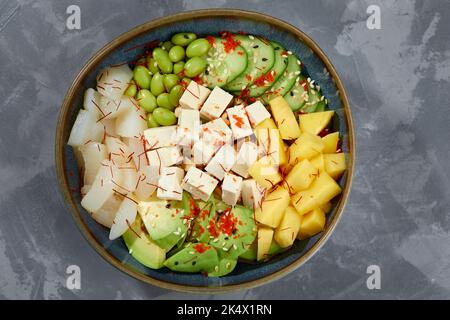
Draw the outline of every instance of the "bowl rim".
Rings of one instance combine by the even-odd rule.
[[[353,120],[347,95],[342,82],[333,65],[323,51],[311,38],[298,28],[287,22],[263,13],[238,9],[202,9],[182,12],[152,20],[137,26],[113,39],[96,52],[84,65],[73,80],[64,98],[59,114],[56,127],[55,144],[55,167],[60,191],[79,229],[84,237],[100,256],[122,272],[146,283],[166,289],[183,292],[210,294],[249,289],[274,281],[290,273],[308,261],[325,243],[341,218],[350,193],[355,162],[356,148]],[[207,17],[223,17],[242,18],[264,22],[275,26],[296,36],[308,46],[323,62],[335,83],[340,95],[340,99],[343,106],[348,133],[348,141],[349,145],[347,177],[336,211],[332,219],[328,222],[328,226],[318,240],[300,257],[288,265],[261,278],[240,283],[221,286],[197,286],[173,283],[153,278],[126,267],[103,247],[99,243],[83,221],[71,192],[66,171],[66,165],[64,149],[66,138],[63,129],[68,121],[68,113],[73,100],[87,74],[99,64],[105,56],[131,39],[156,28],[172,23],[192,19]]]

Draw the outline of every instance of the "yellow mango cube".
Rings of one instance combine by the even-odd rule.
[[[283,218],[279,226],[275,231],[274,236],[275,241],[281,246],[279,247],[285,248],[291,246],[296,238],[300,227],[303,216],[299,215],[295,208],[292,206],[288,206],[285,211]]]
[[[277,165],[273,163],[272,159],[270,157],[266,156],[257,161],[250,167],[248,171],[251,176],[255,179],[258,184],[265,188],[271,188],[275,186],[279,182],[282,180],[281,174],[279,173],[279,169]]]
[[[268,129],[274,129],[278,130],[278,129],[275,123],[272,118],[267,118],[269,119],[266,119],[258,125],[256,126],[255,130],[255,134],[259,142],[260,137],[259,136],[259,130]],[[281,134],[279,134],[279,145],[283,147],[279,149],[279,165],[283,165],[287,163],[287,149],[282,139]]]
[[[312,134],[306,132],[301,134],[301,135],[289,148],[288,152],[289,164],[294,165],[304,159],[311,159],[321,153],[324,149],[324,145],[321,138]]]
[[[324,111],[322,112],[317,112],[302,114],[299,116],[300,128],[302,132],[308,132],[315,135],[319,134],[322,130],[326,128],[334,114],[334,111]]]
[[[325,214],[320,208],[316,208],[316,209],[310,212],[303,216],[299,230],[297,238],[300,239],[305,239],[311,237],[324,230],[325,225],[326,223],[326,219]]]
[[[279,186],[267,195],[262,202],[261,207],[258,207],[255,212],[255,217],[258,222],[267,226],[274,228],[278,226],[283,216],[284,212],[288,206],[290,202],[290,195],[288,191]]]
[[[292,204],[300,215],[303,215],[315,209],[320,205],[316,200],[315,196],[309,189],[307,190],[301,191],[295,194],[291,197],[291,200]]]
[[[273,229],[264,227],[259,227],[258,229],[257,242],[257,260],[260,261],[266,259],[268,256],[269,251],[273,236],[274,232]]]
[[[327,203],[320,205],[320,207],[325,214],[327,214],[331,211],[332,207],[331,202],[327,202]]]
[[[339,132],[334,132],[322,137],[322,139],[324,146],[323,152],[324,154],[335,153],[337,149],[337,147],[339,140]]]
[[[285,179],[283,183],[290,193],[296,193],[303,190],[307,189],[319,173],[317,168],[312,165],[306,158],[293,167],[289,172]]]
[[[299,137],[301,133],[299,125],[295,116],[292,110],[286,101],[282,96],[278,96],[269,102],[270,107],[274,118],[278,128],[280,130],[281,136],[283,140],[291,140],[295,139]]]
[[[325,171],[325,166],[323,154],[318,154],[318,155],[309,160],[312,165],[318,169],[319,169],[319,172],[321,172]]]
[[[263,129],[256,129],[256,136],[258,141],[259,153],[270,157],[275,165],[280,165],[285,164],[287,160],[284,142],[281,138],[280,133],[278,129],[265,128]]]
[[[326,154],[323,156],[324,158],[325,171],[334,179],[338,179],[346,169],[345,153],[334,153],[332,154]]]

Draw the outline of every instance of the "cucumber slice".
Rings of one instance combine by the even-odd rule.
[[[222,87],[240,75],[247,67],[247,53],[241,46],[237,46],[232,52],[226,52],[224,45],[221,38],[215,38],[215,42],[211,49],[208,52],[207,61],[208,65],[207,68],[201,77],[204,84],[210,88],[214,88],[215,86]]]
[[[294,85],[284,96],[284,97],[286,101],[294,112],[302,108],[306,101],[306,98],[308,94],[305,89],[303,82],[305,81],[304,77],[301,75],[296,78],[296,80]]]
[[[286,69],[283,74],[273,85],[270,89],[266,91],[262,97],[263,101],[267,103],[271,100],[280,95],[283,96],[293,87],[297,78],[301,71],[300,62],[296,56],[291,53],[288,57],[288,64]]]
[[[305,102],[301,109],[302,112],[306,113],[310,113],[315,112],[319,105],[321,97],[322,96],[319,91],[309,88],[308,91],[308,101]]]
[[[247,51],[248,62],[245,71],[234,80],[228,83],[225,88],[230,91],[240,91],[245,87],[249,87],[255,80],[269,71],[273,67],[275,60],[275,52],[273,47],[268,41],[258,37],[249,35],[236,35],[235,39],[240,41],[240,45]]]
[[[275,42],[270,42],[275,52],[275,61],[273,66],[271,70],[266,74],[270,74],[270,76],[264,78],[264,83],[260,86],[255,87],[251,86],[249,90],[249,97],[256,97],[260,96],[270,88],[271,88],[274,83],[282,76],[287,67],[288,63],[288,57],[285,52],[285,49],[279,44]]]

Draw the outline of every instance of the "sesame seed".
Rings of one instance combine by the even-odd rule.
[[[287,51],[288,54],[291,55],[292,55],[292,52],[291,51]]]
[[[223,247],[222,250],[226,252],[230,249],[229,248]]]
[[[223,242],[222,245],[223,248],[226,244],[226,242]]]
[[[196,253],[194,251],[190,251],[189,254],[194,255]]]
[[[250,35],[249,34],[249,38],[252,40],[256,39],[253,37],[255,36]]]
[[[231,264],[229,261],[226,265],[226,268],[229,269],[231,265]]]
[[[215,266],[214,270],[217,272],[219,271],[219,266]]]
[[[233,244],[233,249],[237,250],[237,245],[235,244]]]

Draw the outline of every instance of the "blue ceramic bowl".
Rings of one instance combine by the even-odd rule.
[[[123,34],[106,45],[87,62],[75,79],[67,94],[61,109],[56,134],[56,168],[62,193],[82,233],[99,254],[119,269],[128,274],[145,282],[169,289],[200,292],[218,292],[237,289],[245,289],[269,282],[286,274],[306,262],[320,247],[330,235],[340,217],[350,189],[355,152],[353,128],[349,106],[343,86],[333,66],[318,46],[307,36],[299,30],[287,23],[266,15],[239,10],[217,10],[213,9],[187,12],[148,22]],[[296,242],[292,248],[267,262],[258,264],[240,263],[231,274],[221,278],[209,278],[199,274],[175,273],[167,269],[153,270],[145,267],[132,258],[122,240],[109,241],[108,237],[109,231],[95,222],[80,205],[79,182],[79,173],[72,149],[66,145],[70,130],[82,103],[84,90],[90,87],[95,87],[95,77],[103,67],[135,60],[137,56],[144,53],[146,45],[155,41],[169,39],[174,33],[189,31],[200,35],[215,34],[225,30],[235,33],[244,32],[262,36],[280,43],[299,57],[306,67],[307,71],[321,87],[331,107],[339,117],[338,129],[343,139],[342,148],[347,153],[348,169],[340,181],[343,191],[339,199],[334,200],[332,212],[328,216],[326,230],[312,239]]]

